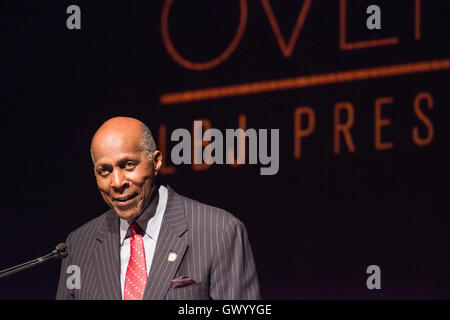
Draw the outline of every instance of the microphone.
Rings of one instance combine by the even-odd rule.
[[[7,276],[29,268],[49,260],[57,258],[61,258],[62,259],[68,256],[67,247],[66,243],[59,243],[52,252],[48,254],[30,261],[5,269],[0,271],[0,279]]]
[[[52,252],[52,254],[56,254],[59,256],[57,257],[63,258],[67,257],[68,254],[66,250],[67,249],[67,245],[64,243],[59,243]]]

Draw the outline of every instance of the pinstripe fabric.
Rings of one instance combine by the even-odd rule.
[[[251,247],[245,227],[236,217],[221,209],[206,205],[180,195],[168,186],[168,200],[156,246],[155,253],[144,294],[144,299],[160,300],[165,299],[260,299],[260,290]],[[112,209],[71,233],[67,239],[69,256],[63,260],[56,299],[121,299],[120,280],[120,269],[119,220]],[[68,289],[66,283],[69,276],[66,272],[68,265],[76,265],[80,267],[81,275],[81,289]],[[171,289],[171,280],[182,276],[187,276],[197,282],[188,286]],[[176,253],[177,257],[174,262],[168,260],[169,253]]]

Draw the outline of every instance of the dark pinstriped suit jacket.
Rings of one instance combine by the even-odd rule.
[[[260,299],[260,292],[256,269],[251,248],[245,227],[239,220],[229,213],[221,209],[206,205],[180,195],[168,186],[168,198],[144,295],[144,299],[184,299],[188,300],[201,299]],[[112,209],[92,220],[71,233],[67,239],[69,256],[63,260],[56,299],[122,299],[120,279],[120,254],[119,219]],[[81,289],[68,289],[66,281],[73,274],[65,272],[70,264],[80,267]],[[186,275],[197,282],[185,287],[171,288],[171,280]],[[178,257],[172,262],[167,259],[170,252],[175,252]]]

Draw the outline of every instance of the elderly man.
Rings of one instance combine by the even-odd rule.
[[[245,227],[239,220],[226,211],[200,203],[177,194],[173,189],[159,184],[157,176],[162,164],[162,153],[157,150],[149,129],[140,120],[124,117],[116,117],[105,122],[97,131],[92,139],[91,150],[97,184],[103,199],[111,209],[69,234],[66,242],[69,254],[67,258],[63,260],[56,299],[188,299],[260,299],[260,293],[256,270],[251,248]],[[70,270],[79,270],[78,285],[73,285],[75,273]]]

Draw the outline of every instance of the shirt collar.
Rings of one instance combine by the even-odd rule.
[[[131,221],[120,218],[120,245],[122,246],[125,239],[129,237],[130,235],[129,225],[134,221],[137,223],[142,230],[145,230],[145,232],[151,239],[156,239],[157,233],[157,228],[154,217],[159,201],[159,188],[155,187],[150,197],[150,201],[147,207],[138,217]]]

